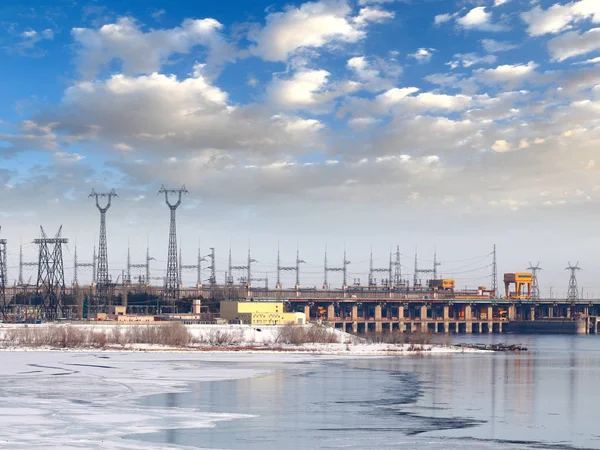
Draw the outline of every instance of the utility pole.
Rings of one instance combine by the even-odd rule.
[[[538,272],[542,270],[539,266],[539,260],[537,265],[533,266],[533,265],[530,261],[527,270],[532,270],[532,291],[531,296],[533,301],[536,302],[540,300],[540,294],[538,280]]]
[[[576,272],[582,269],[578,267],[579,261],[573,266],[569,261],[569,266],[564,270],[570,270],[571,274],[570,277],[568,290],[567,295],[567,300],[571,302],[576,302],[579,298],[579,292],[577,284]]]
[[[65,289],[63,260],[62,253],[62,245],[68,243],[68,239],[61,237],[62,229],[62,225],[54,238],[48,238],[41,226],[41,237],[32,241],[39,246],[38,278],[37,279],[37,293],[40,303],[40,314],[43,319],[50,321],[66,317],[67,315],[64,305]]]
[[[170,226],[168,252],[167,269],[164,290],[164,298],[174,303],[179,298],[180,290],[179,291],[180,283],[178,265],[177,237],[176,234],[176,211],[182,201],[182,195],[188,193],[187,189],[183,186],[179,189],[166,189],[163,184],[158,192],[159,195],[164,193],[165,201],[170,210]],[[175,203],[171,203],[169,198],[170,194],[176,196],[177,200]]]

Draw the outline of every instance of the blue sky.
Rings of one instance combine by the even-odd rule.
[[[127,241],[142,259],[147,241],[152,241],[160,266],[166,252],[167,211],[155,194],[160,186],[186,184],[191,192],[180,213],[181,241],[218,247],[222,270],[230,238],[237,258],[242,261],[251,240],[265,272],[273,272],[277,240],[292,259],[297,241],[318,269],[325,243],[339,254],[345,242],[356,261],[355,276],[363,273],[370,245],[384,261],[390,245],[401,245],[409,277],[415,245],[429,255],[436,245],[449,273],[457,270],[450,261],[488,253],[493,243],[498,244],[502,271],[523,270],[530,259],[547,266],[547,278],[568,281],[564,268],[568,259],[582,261],[582,279],[600,294],[600,283],[595,282],[598,211],[600,184],[597,161],[600,136],[600,1],[470,0],[448,1],[338,0],[307,2],[181,2],[177,1],[65,2],[25,1],[0,7],[0,163],[0,183],[4,200],[2,232],[11,242],[32,240],[40,223],[51,229],[61,224],[85,254],[90,253],[97,231],[97,215],[87,197],[89,191],[116,188],[120,196],[109,217],[109,252],[115,274],[123,268]],[[486,266],[464,282],[489,283]],[[184,244],[186,254],[195,255],[195,244]],[[316,273],[306,284],[320,285]]]

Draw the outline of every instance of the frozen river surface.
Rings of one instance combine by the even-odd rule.
[[[352,359],[340,357],[287,354],[0,352],[0,448],[99,448],[148,449],[157,448],[268,449],[359,448],[363,449],[404,448],[447,449],[457,448],[490,449],[540,448],[545,449],[600,448],[600,434],[596,418],[600,380],[600,338],[593,336],[531,336],[510,338],[531,348],[522,354],[454,354]],[[480,342],[497,341],[508,336],[478,336]]]

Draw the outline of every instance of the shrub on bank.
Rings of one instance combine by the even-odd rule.
[[[4,344],[8,346],[43,347],[70,348],[82,348],[86,347],[103,348],[108,345],[147,344],[161,345],[172,347],[184,347],[190,343],[191,337],[185,326],[179,323],[172,322],[166,324],[141,326],[137,325],[128,327],[124,330],[118,326],[112,327],[108,330],[103,329],[97,330],[78,327],[70,325],[52,325],[45,327],[33,327],[8,329],[5,335]]]
[[[339,343],[339,339],[337,335],[329,329],[324,327],[315,325],[309,326],[304,326],[291,324],[287,324],[280,328],[274,343],[281,344],[301,345],[311,343]]]

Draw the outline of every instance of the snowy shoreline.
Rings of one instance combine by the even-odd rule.
[[[3,324],[0,328],[0,351],[94,352],[203,353],[244,353],[328,355],[355,357],[360,356],[381,356],[436,355],[463,353],[489,353],[487,351],[425,341],[400,343],[375,343],[337,329],[315,325],[298,326],[292,329],[284,326],[218,325],[138,325],[123,326],[113,323],[55,324],[28,325]],[[316,331],[320,340],[290,340],[289,331],[303,333]],[[162,332],[158,340],[144,340],[143,332],[154,330]],[[167,339],[171,334],[182,338],[170,344]],[[132,331],[142,333],[128,333]]]
[[[361,356],[394,356],[427,355],[447,355],[461,353],[492,353],[492,351],[469,348],[463,348],[455,346],[433,345],[427,344],[420,346],[409,344],[394,345],[390,344],[309,344],[299,346],[247,347],[217,347],[207,346],[185,347],[176,347],[142,344],[134,344],[126,346],[108,346],[100,349],[92,347],[80,347],[68,348],[48,346],[40,347],[14,346],[6,346],[0,347],[0,352],[35,352],[96,353],[100,352],[113,353],[159,353],[208,354],[292,354],[315,355],[328,355],[352,357]]]

